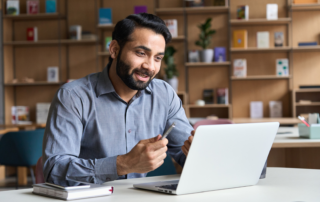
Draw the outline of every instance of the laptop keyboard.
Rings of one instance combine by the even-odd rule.
[[[170,184],[172,185],[167,185],[157,186],[157,187],[165,189],[176,190],[178,185],[179,184]]]

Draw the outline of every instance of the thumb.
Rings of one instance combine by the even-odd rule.
[[[152,143],[156,142],[161,139],[162,136],[160,134],[154,137],[149,139],[150,143]]]

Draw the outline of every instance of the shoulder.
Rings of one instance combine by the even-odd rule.
[[[175,91],[168,83],[163,80],[159,79],[153,79],[148,86],[154,96],[164,99],[168,100],[169,101],[176,97],[177,97],[177,93]]]

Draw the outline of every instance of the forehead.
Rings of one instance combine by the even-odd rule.
[[[163,52],[165,48],[165,41],[164,37],[160,34],[154,32],[153,30],[145,28],[135,28],[133,32],[130,36],[130,41],[129,41],[126,43],[130,46],[140,46],[142,45],[147,47],[151,49],[151,50],[156,49],[158,49],[155,51],[159,51]]]

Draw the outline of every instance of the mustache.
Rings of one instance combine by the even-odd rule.
[[[149,71],[145,69],[137,69],[133,70],[133,73],[131,74],[135,73],[147,75],[149,77],[153,77],[155,73],[154,71]]]

